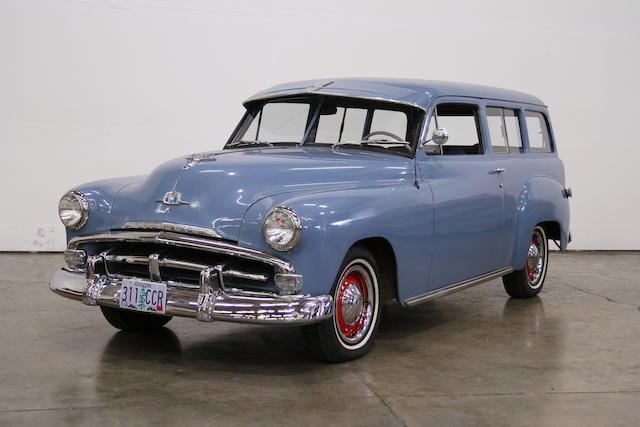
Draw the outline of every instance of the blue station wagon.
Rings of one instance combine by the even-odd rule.
[[[49,286],[54,293],[100,308],[109,324],[126,331],[143,332],[162,327],[174,316],[191,317],[206,323],[217,320],[275,325],[300,325],[311,349],[323,360],[338,362],[361,357],[371,348],[381,317],[381,305],[395,301],[407,308],[501,276],[507,293],[514,298],[534,297],[541,291],[548,268],[549,240],[565,251],[569,240],[569,189],[565,187],[564,166],[558,155],[547,108],[538,97],[515,91],[473,85],[419,80],[346,78],[288,83],[260,92],[245,101],[246,112],[222,150],[193,154],[166,162],[148,175],[105,180],[78,186],[61,197],[59,215],[67,230],[66,266],[55,272]]]

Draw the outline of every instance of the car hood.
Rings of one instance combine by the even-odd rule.
[[[413,164],[411,159],[395,155],[350,148],[341,148],[334,150],[328,147],[274,147],[261,149],[226,150],[178,158],[163,164],[142,180],[125,187],[116,195],[111,213],[111,227],[115,229],[122,228],[127,222],[148,221],[168,222],[214,229],[223,239],[237,240],[243,215],[251,205],[262,198],[288,192],[329,190],[338,187],[398,185],[413,180]],[[162,202],[167,192],[180,192],[182,204],[169,205]]]

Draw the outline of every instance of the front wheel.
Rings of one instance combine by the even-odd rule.
[[[316,324],[308,325],[303,327],[303,334],[308,346],[320,360],[331,362],[342,362],[352,360],[364,356],[371,348],[380,320],[380,286],[379,282],[380,274],[376,261],[370,251],[361,247],[355,247],[348,252],[341,267],[340,273],[332,291],[333,299],[333,317]]]
[[[544,230],[541,226],[536,226],[532,235],[528,250],[524,268],[503,276],[503,283],[506,291],[511,297],[518,298],[529,298],[537,295],[542,289],[546,276],[548,260],[548,241],[547,236]]]

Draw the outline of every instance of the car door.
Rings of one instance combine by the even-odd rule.
[[[439,102],[430,121],[428,135],[437,127],[445,127],[449,133],[449,141],[441,147],[428,142],[416,156],[422,181],[430,187],[434,202],[434,222],[435,250],[430,270],[427,276],[427,291],[454,284],[501,268],[500,254],[503,226],[503,191],[499,169],[493,156],[486,155],[479,105],[465,100],[455,99],[446,99]]]
[[[511,264],[515,244],[518,208],[518,204],[521,203],[520,196],[526,176],[532,173],[531,162],[525,154],[521,128],[524,113],[517,104],[500,101],[488,100],[484,109],[488,135],[493,156],[495,158],[497,167],[504,171],[500,175],[504,193],[504,201],[503,236],[500,255],[501,266],[507,266]]]

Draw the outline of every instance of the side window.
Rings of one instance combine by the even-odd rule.
[[[436,108],[436,113],[432,117],[429,126],[428,134],[431,135],[435,127],[446,128],[449,135],[448,142],[440,147],[430,142],[425,145],[427,154],[440,154],[440,148],[442,148],[442,154],[447,155],[482,154],[483,152],[479,128],[478,109],[476,105],[455,103],[439,104]]]
[[[492,147],[494,153],[520,153],[523,151],[521,133],[518,118],[517,110],[495,107],[487,107],[486,110],[487,121]]]
[[[548,125],[546,118],[543,113],[526,110],[526,121],[528,132],[529,144],[531,152],[546,153],[552,151]]]
[[[507,134],[508,144],[510,148],[510,153],[522,153],[523,151],[522,137],[519,120],[518,114],[517,110],[508,109],[504,109],[504,120]]]
[[[492,107],[486,107],[486,113],[487,123],[489,131],[489,135],[491,142],[492,149],[494,153],[508,153],[509,149],[507,133],[506,127],[504,123],[503,110],[502,108]]]

